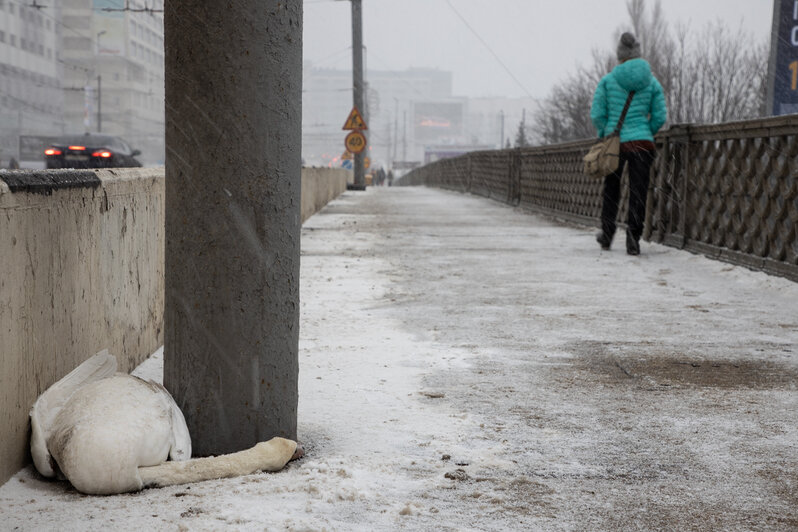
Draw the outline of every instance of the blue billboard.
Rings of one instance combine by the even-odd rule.
[[[768,98],[770,111],[774,115],[781,115],[798,113],[798,0],[775,0],[771,41],[771,52],[769,70],[769,89]]]

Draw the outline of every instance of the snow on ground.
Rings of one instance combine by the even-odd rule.
[[[798,526],[798,431],[794,423],[798,400],[798,284],[665,247],[644,243],[642,257],[630,258],[619,248],[601,253],[590,229],[564,225],[480,198],[425,188],[372,189],[346,193],[304,224],[302,237],[299,436],[308,454],[280,472],[104,497],[82,496],[64,483],[42,481],[29,466],[0,488],[0,528],[10,530],[389,530],[511,530],[718,529],[781,530]],[[136,373],[159,381],[163,354],[158,351]]]

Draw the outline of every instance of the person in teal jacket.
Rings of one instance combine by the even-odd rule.
[[[624,166],[628,166],[630,192],[627,222],[626,241],[627,254],[640,255],[639,240],[643,231],[650,170],[656,154],[654,135],[664,124],[667,118],[667,109],[662,87],[651,71],[650,64],[640,57],[640,44],[631,33],[624,33],[621,37],[617,50],[618,65],[600,80],[594,95],[591,110],[591,119],[598,132],[599,137],[604,137],[614,132],[630,92],[635,92],[620,132],[620,163],[617,170],[605,177],[601,217],[601,231],[596,238],[602,249],[609,250],[616,230],[616,219],[619,207],[621,176]]]

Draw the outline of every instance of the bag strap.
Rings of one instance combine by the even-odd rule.
[[[619,134],[628,111],[635,93],[635,91],[631,91],[629,94],[619,120],[613,133],[614,134]]]

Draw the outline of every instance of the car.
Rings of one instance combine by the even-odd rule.
[[[140,154],[140,150],[134,150],[123,140],[119,137],[86,133],[82,135],[70,135],[61,137],[44,150],[46,169],[73,168],[107,168],[130,167],[141,167],[142,165],[135,157]]]

